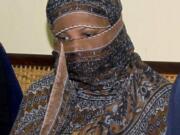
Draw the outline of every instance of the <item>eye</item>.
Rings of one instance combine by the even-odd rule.
[[[58,34],[60,35],[56,35],[56,38],[61,41],[67,41],[71,39],[68,37],[69,36]]]
[[[92,32],[87,32],[83,33],[83,36],[87,37],[91,37],[97,34],[98,33]]]

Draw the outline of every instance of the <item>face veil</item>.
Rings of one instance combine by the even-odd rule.
[[[111,27],[106,31],[111,31],[112,27],[118,27],[115,29],[119,29],[110,40],[105,42],[103,47],[99,47],[98,49],[94,48],[90,50],[76,51],[77,52],[66,53],[67,66],[70,79],[79,82],[78,84],[82,86],[91,91],[93,91],[92,94],[103,93],[103,91],[107,94],[109,94],[107,89],[104,90],[101,89],[107,87],[109,81],[116,81],[114,76],[117,72],[123,74],[127,74],[128,66],[134,63],[140,59],[138,55],[134,53],[134,48],[132,43],[128,35],[127,35],[125,26],[123,24],[119,26],[116,26],[119,20],[123,23],[121,13],[122,8],[121,4],[119,0],[105,1],[87,1],[82,1],[49,1],[47,8],[47,14],[50,25],[53,25],[53,22],[60,16],[71,14],[74,12],[84,11],[88,13],[97,15],[105,17],[109,20]],[[87,42],[83,42],[85,47]],[[92,46],[97,43],[93,42]],[[51,6],[55,4],[57,6]],[[95,40],[98,42],[98,39]],[[111,35],[113,34],[109,32]]]

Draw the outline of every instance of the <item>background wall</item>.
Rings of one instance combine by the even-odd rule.
[[[123,14],[124,20],[126,24],[128,32],[136,48],[136,50],[141,56],[143,60],[150,61],[165,61],[180,62],[180,15],[179,17],[180,9],[179,7],[180,1],[178,0],[122,0],[123,6]],[[50,43],[48,39],[48,31],[47,27],[45,9],[47,0],[6,0],[5,1],[1,0],[0,9],[0,40],[4,45],[8,53],[17,53],[40,54],[51,54],[51,48]]]

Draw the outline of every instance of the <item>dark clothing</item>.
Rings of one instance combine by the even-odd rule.
[[[15,76],[14,72],[8,59],[5,51],[1,44],[0,45],[0,134],[5,135],[9,134],[9,132],[16,118],[22,98],[22,93],[18,82]]]
[[[169,107],[168,122],[168,126],[167,135],[180,135],[180,75],[179,75],[176,80],[175,84],[173,85],[173,89],[171,95],[169,103]]]

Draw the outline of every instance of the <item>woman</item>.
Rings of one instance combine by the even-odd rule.
[[[15,76],[15,75],[5,51],[2,45],[0,43],[0,134],[4,135],[8,135],[16,118],[22,98],[22,92],[20,88],[19,84]]]
[[[24,99],[19,116],[12,131],[13,135],[29,134],[44,135],[60,134],[61,135],[69,134],[78,135],[88,135],[92,134],[99,135],[113,135],[118,134],[137,135],[144,134],[159,135],[165,133],[166,127],[166,123],[167,107],[171,84],[148,66],[142,62],[138,54],[135,53],[133,45],[128,36],[122,19],[121,12],[122,8],[119,0],[49,0],[47,7],[47,17],[56,41],[56,46],[55,53],[57,57],[56,68],[56,72],[51,74],[32,84],[27,95]]]

